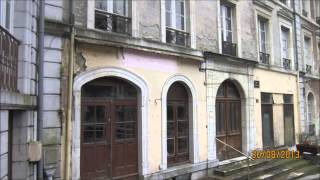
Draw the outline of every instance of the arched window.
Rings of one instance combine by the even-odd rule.
[[[179,82],[174,82],[169,89],[167,97],[167,150],[168,154],[167,161],[169,166],[171,166],[189,161],[189,120],[188,93],[186,88],[183,84]]]

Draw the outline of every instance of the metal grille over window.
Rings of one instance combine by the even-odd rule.
[[[225,54],[229,55],[236,56],[237,44],[233,43],[233,30],[232,7],[227,6],[225,5],[221,5],[221,24],[222,30],[221,28],[222,42],[222,53]]]
[[[128,15],[128,4],[127,0],[121,0],[111,1],[113,0],[107,1],[97,0],[95,6],[95,27],[96,29],[100,29],[105,31],[118,33],[120,34],[131,35],[131,19]]]
[[[289,70],[291,69],[291,60],[289,59],[283,58],[283,68]]]
[[[18,46],[19,42],[5,29],[1,26],[0,27],[0,89],[4,89],[14,91],[18,90],[17,89],[17,76],[18,50]]]
[[[186,28],[185,26],[186,22],[185,13],[186,15],[185,9],[186,9],[184,0],[167,0],[165,1],[166,15],[166,42],[169,43],[178,45],[183,46],[190,46],[190,37],[188,32],[186,32]]]

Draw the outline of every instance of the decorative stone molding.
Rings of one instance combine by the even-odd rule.
[[[198,144],[198,136],[197,113],[197,102],[198,102],[196,90],[193,84],[190,79],[189,79],[183,75],[177,75],[179,74],[169,77],[168,79],[165,83],[162,89],[161,102],[162,115],[161,130],[161,136],[162,152],[161,163],[160,167],[162,171],[167,169],[167,94],[170,87],[173,83],[177,82],[181,82],[185,85],[188,92],[189,100],[189,117],[191,117],[189,120],[191,126],[190,127],[189,131],[191,135],[190,138],[190,159],[192,163],[198,163],[199,161]]]
[[[103,77],[117,77],[128,80],[136,86],[138,91],[138,121],[138,153],[139,174],[144,175],[148,174],[148,95],[149,97],[148,87],[145,81],[140,77],[133,73],[123,69],[112,67],[102,67],[100,68],[91,69],[81,73],[75,77],[73,88],[74,97],[74,101],[73,108],[74,114],[72,124],[72,168],[72,179],[80,179],[80,152],[81,144],[80,140],[81,134],[81,89],[84,84],[98,78]]]

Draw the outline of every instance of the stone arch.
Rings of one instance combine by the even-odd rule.
[[[188,92],[189,100],[189,117],[191,117],[189,120],[190,130],[191,134],[190,135],[191,143],[188,143],[191,145],[190,150],[190,159],[192,163],[197,163],[199,160],[198,149],[198,145],[197,112],[197,93],[195,88],[193,84],[190,79],[183,75],[174,75],[170,77],[169,77],[165,83],[162,89],[161,100],[161,121],[162,119],[161,126],[161,142],[162,146],[161,169],[163,170],[167,169],[167,97],[168,91],[172,84],[176,82],[181,82],[186,88]]]
[[[147,152],[148,146],[148,97],[149,95],[147,83],[143,79],[137,75],[129,71],[120,68],[110,67],[102,67],[88,70],[77,75],[74,80],[73,89],[74,102],[73,107],[72,135],[72,158],[72,179],[80,179],[80,151],[81,115],[81,89],[84,84],[98,78],[105,77],[116,77],[121,78],[128,81],[133,84],[137,87],[138,95],[138,147],[139,155],[138,153],[139,173],[141,175],[146,175],[148,172],[148,150]]]

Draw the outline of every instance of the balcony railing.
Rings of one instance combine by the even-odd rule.
[[[261,52],[259,53],[260,61],[262,64],[266,64],[269,65],[270,64],[270,60],[269,59],[270,55],[266,53]]]
[[[316,22],[319,26],[320,24],[320,16],[318,17],[316,17]]]
[[[286,58],[283,58],[283,68],[287,70],[290,70],[291,68],[291,60]]]
[[[190,46],[189,35],[189,33],[168,27],[166,29],[166,42],[169,43],[178,45],[183,46]]]
[[[17,89],[17,76],[18,56],[18,44],[19,44],[18,40],[13,37],[7,30],[0,26],[0,89],[5,89],[11,91],[16,91]]]
[[[307,11],[303,9],[302,12],[303,16],[307,17],[308,16],[308,12]]]
[[[119,15],[106,12],[105,11],[95,10],[95,27],[96,29],[100,29],[105,31],[118,33],[120,34],[131,35],[131,19],[132,18]]]
[[[237,55],[236,50],[237,52],[237,44],[225,41],[222,41],[222,53],[225,54],[233,56],[236,56]]]
[[[306,73],[311,74],[312,72],[312,66],[310,65],[306,65]]]

